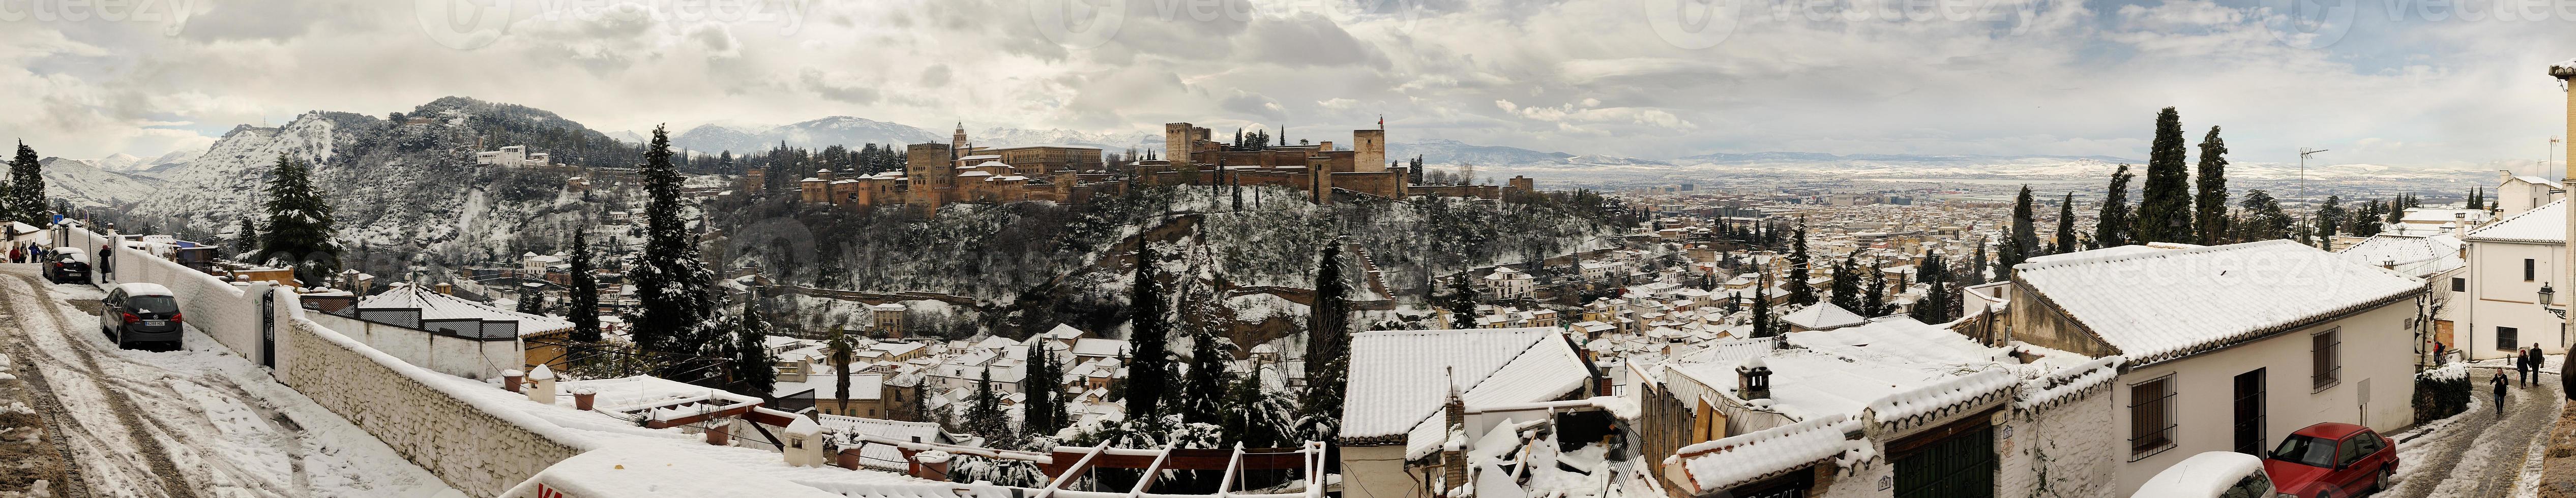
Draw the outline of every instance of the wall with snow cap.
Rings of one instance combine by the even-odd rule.
[[[432,381],[425,376],[445,376],[394,357],[304,318],[291,293],[280,291],[281,316],[280,347],[285,353],[279,374],[286,384],[376,437],[414,463],[436,475],[452,487],[476,497],[494,497],[561,461],[584,452],[590,441],[564,431],[545,431],[554,425],[506,407],[482,406],[491,400],[448,391],[476,384]]]
[[[84,230],[68,229],[65,238],[70,247],[77,247],[93,254],[93,279],[105,286],[126,282],[147,282],[160,284],[170,289],[179,302],[183,321],[226,347],[255,361],[259,359],[260,334],[257,301],[246,291],[247,285],[236,285],[135,248],[117,245],[108,266],[114,272],[98,272],[98,263],[108,259],[99,257],[97,248],[108,244],[106,236]]]
[[[432,333],[421,330],[322,313],[311,313],[304,316],[320,325],[338,331],[371,347],[409,363],[441,373],[472,379],[488,379],[497,377],[501,371],[523,367],[526,359],[517,340],[480,341]]]
[[[2105,430],[2113,426],[2114,397],[2104,387],[2117,375],[2118,356],[2065,369],[2024,383],[2018,402],[1995,428],[1996,450],[1999,456],[1996,485],[1996,496],[2112,497],[2119,486],[2114,485],[2119,463],[2127,458],[2124,430]]]

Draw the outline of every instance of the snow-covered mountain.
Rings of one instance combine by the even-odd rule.
[[[76,205],[108,205],[118,202],[130,202],[147,197],[159,188],[159,180],[144,176],[132,175],[100,169],[90,160],[75,160],[56,157],[40,159],[49,197],[64,198]]]
[[[1447,139],[1429,139],[1414,143],[1392,142],[1388,143],[1388,156],[1392,159],[1421,156],[1427,164],[1440,164],[1471,163],[1480,165],[1493,164],[1554,164],[1576,155],[1559,152],[1543,152],[1514,147],[1502,146],[1474,145]]]
[[[1106,153],[1122,153],[1131,148],[1142,150],[1160,150],[1164,144],[1162,135],[1142,131],[1126,133],[1097,133],[1060,129],[1048,129],[1042,130],[1015,128],[970,129],[967,134],[972,145],[1000,147],[1043,145],[1074,145],[1100,148]]]

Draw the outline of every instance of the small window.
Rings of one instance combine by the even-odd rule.
[[[2338,330],[2329,330],[2312,335],[2312,347],[2313,385],[2315,389],[2322,390],[2335,384],[2339,379]]]
[[[2518,342],[2518,329],[2514,327],[2497,327],[2495,349],[2502,351],[2509,351],[2516,350]]]
[[[2131,386],[2131,429],[2132,462],[2148,457],[2174,446],[2172,435],[2176,425],[2174,409],[2174,376],[2167,376]]]
[[[2527,258],[2523,260],[2523,280],[2527,282],[2535,280],[2536,272],[2536,260]]]
[[[2465,292],[2465,277],[2455,277],[2450,279],[2451,292]]]

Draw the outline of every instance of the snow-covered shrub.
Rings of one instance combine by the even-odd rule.
[[[2421,422],[2441,419],[2463,412],[2468,405],[2473,389],[2463,362],[2454,362],[2443,367],[2423,371],[2416,374],[2416,393],[2412,403],[2415,413],[2415,420]]]

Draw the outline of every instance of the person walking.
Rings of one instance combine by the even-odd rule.
[[[2437,341],[2433,343],[2433,365],[2438,366],[2445,364],[2444,350],[2445,344]]]
[[[2503,408],[2507,398],[2509,384],[2505,379],[2505,374],[2499,368],[2491,378],[2490,383],[2493,389],[2494,409],[2496,416],[2501,417]]]
[[[2528,359],[2529,368],[2530,384],[2538,384],[2540,381],[2539,377],[2545,364],[2546,358],[2544,353],[2539,344],[2536,343],[2526,350],[2526,355]]]
[[[2525,374],[2529,367],[2527,349],[2519,348],[2513,356],[2513,363],[2516,383],[2523,383],[2526,376]]]

